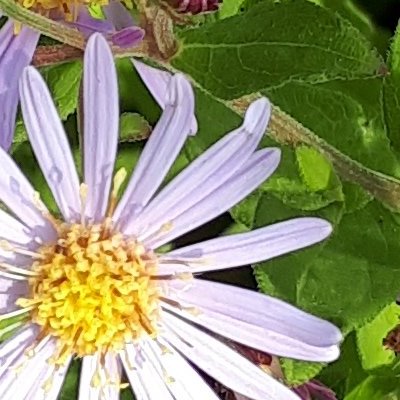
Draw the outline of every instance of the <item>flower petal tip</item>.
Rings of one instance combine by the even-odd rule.
[[[41,84],[46,85],[41,75],[38,70],[34,67],[30,66],[27,67],[26,66],[22,72],[19,83],[19,86],[21,95],[24,90],[29,86],[37,84]]]
[[[99,32],[95,32],[89,37],[86,48],[85,53],[86,54],[90,54],[95,53],[99,51],[106,53],[111,53],[111,51],[108,43],[104,36],[100,33]]]
[[[261,129],[263,133],[266,129],[270,118],[271,112],[271,106],[269,101],[267,98],[263,97],[251,103],[248,108],[245,115],[244,123],[244,127],[250,132]]]
[[[192,109],[192,113],[194,114],[194,94],[190,83],[186,77],[182,74],[178,73],[178,74],[173,75],[169,83],[167,93],[167,104],[171,105],[176,106],[185,102],[187,105],[188,101]]]
[[[314,242],[316,243],[325,239],[331,235],[333,231],[332,224],[328,221],[321,218],[315,217],[304,217],[296,219],[303,225],[305,230],[310,234],[315,234],[313,235],[317,240]]]
[[[271,165],[274,165],[274,170],[277,168],[281,160],[281,156],[282,154],[281,149],[277,148],[268,148],[270,156],[269,157],[269,163],[270,161]]]

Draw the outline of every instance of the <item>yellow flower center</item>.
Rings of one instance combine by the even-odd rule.
[[[106,220],[104,224],[88,226],[80,224],[59,224],[59,238],[56,244],[42,246],[37,252],[41,256],[32,265],[33,276],[29,278],[30,296],[17,301],[18,305],[30,309],[31,320],[42,327],[42,336],[51,335],[59,339],[60,347],[58,362],[63,362],[66,356],[73,353],[80,357],[98,352],[115,351],[121,350],[127,342],[134,342],[144,334],[152,336],[156,334],[156,322],[158,318],[159,293],[152,277],[157,266],[156,258],[153,253],[147,252],[141,244],[112,231]]]
[[[60,12],[64,15],[67,21],[75,21],[79,10],[79,7],[83,6],[88,7],[93,7],[104,6],[109,4],[109,0],[15,0],[25,8],[30,9],[43,15],[48,15],[51,11],[55,11]]]

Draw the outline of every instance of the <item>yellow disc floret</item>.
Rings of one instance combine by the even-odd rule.
[[[138,243],[112,231],[106,224],[87,226],[80,224],[62,224],[59,229],[59,238],[57,243],[40,247],[38,252],[42,257],[31,266],[36,276],[29,278],[30,296],[18,300],[17,304],[24,307],[33,307],[30,312],[32,321],[42,327],[42,334],[49,334],[59,339],[60,347],[65,355],[73,353],[80,357],[110,350],[118,351],[127,343],[137,341],[144,333],[153,337],[156,333],[156,325],[159,299],[157,289],[151,277],[154,273],[157,264],[155,256]]]
[[[67,21],[71,21],[76,20],[77,14],[78,16],[79,7],[84,6],[88,7],[99,6],[104,6],[109,4],[109,0],[17,0],[17,2],[26,8],[47,16],[51,12],[56,12],[60,13],[64,15]]]

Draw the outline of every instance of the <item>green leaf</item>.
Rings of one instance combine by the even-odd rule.
[[[281,162],[277,170],[260,188],[263,192],[271,193],[285,204],[291,208],[307,211],[319,210],[337,201],[343,202],[343,196],[341,184],[329,163],[321,156],[312,149],[306,150],[301,150],[306,147],[301,147],[294,150],[286,146],[281,148],[282,152]],[[321,168],[321,174],[317,177],[318,172],[317,168]],[[319,165],[314,165],[318,157]]]
[[[135,398],[130,388],[127,388],[122,390],[120,396],[120,400],[134,400]]]
[[[261,190],[257,190],[245,199],[231,209],[231,214],[235,221],[240,224],[245,226],[249,229],[253,227],[254,223],[255,216],[260,198],[263,192]]]
[[[324,247],[328,245],[328,240],[321,244],[289,254],[256,266],[255,273],[260,290],[273,296],[277,296],[295,304],[302,304],[302,294],[299,288],[300,284],[306,276],[310,266],[318,257]],[[343,207],[342,203],[333,203],[326,207],[317,211],[305,211],[301,212],[297,209],[288,206],[271,194],[265,193],[260,199],[256,211],[254,227],[258,227],[268,225],[280,221],[303,216],[318,216],[323,217],[331,221],[335,227],[339,222],[342,216]]]
[[[358,386],[348,395],[343,399],[346,400],[400,400],[400,392],[399,377],[379,377],[371,376],[366,379]]]
[[[400,309],[397,304],[393,303],[384,308],[375,318],[357,331],[357,340],[363,368],[367,370],[371,370],[386,366],[391,366],[396,361],[396,357],[393,351],[387,349],[383,346],[382,341],[393,328],[399,323]]]
[[[61,119],[65,120],[68,116],[76,111],[78,103],[78,97],[82,73],[82,62],[71,62],[56,66],[48,67],[43,69],[42,73],[48,85],[54,101],[58,109]]]
[[[300,146],[295,149],[301,175],[305,183],[311,191],[327,190],[329,184],[332,172],[332,167],[328,160],[314,149],[306,146]]]
[[[121,107],[122,112],[133,112],[138,113],[144,117],[153,126],[158,120],[160,116],[160,108],[155,101],[141,80],[130,59],[116,59],[116,65],[118,76],[118,85]]]
[[[363,209],[371,200],[372,202],[372,196],[368,193],[363,190],[359,185],[347,182],[343,182],[342,185],[344,195],[345,203],[345,212],[348,213]]]
[[[135,113],[123,113],[120,117],[120,131],[119,138],[120,142],[128,142],[142,140],[148,137],[151,131],[151,127],[144,117],[139,114]]]
[[[354,332],[347,336],[341,347],[341,356],[337,361],[328,365],[317,378],[336,392],[338,399],[343,399],[345,395],[354,389],[358,385],[366,379],[368,375],[362,368],[357,349],[355,334]],[[365,398],[364,400],[369,400],[369,398]]]
[[[391,44],[389,56],[387,62],[389,72],[384,80],[382,95],[382,109],[387,133],[394,147],[398,151],[400,151],[400,115],[399,111],[400,107],[400,24],[398,26]]]
[[[220,98],[232,99],[264,89],[274,87],[290,81],[309,83],[325,82],[333,79],[362,77],[375,75],[381,61],[377,54],[366,40],[348,21],[329,11],[303,0],[287,0],[278,2],[267,0],[253,7],[246,13],[195,29],[188,30],[182,34],[183,44],[181,50],[172,62],[175,67],[189,74],[206,89]]]
[[[321,363],[311,362],[307,362],[290,359],[281,359],[281,366],[284,373],[285,379],[289,384],[295,386],[300,385],[308,381],[313,378],[324,368],[325,364]]]

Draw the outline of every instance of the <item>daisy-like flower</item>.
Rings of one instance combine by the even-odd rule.
[[[143,39],[144,31],[135,25],[129,13],[118,0],[103,0],[99,3],[95,1],[73,0],[20,0],[19,2],[25,7],[57,20],[65,19],[84,34],[88,36],[94,32],[101,32],[115,44],[122,47],[135,45]],[[20,26],[9,19],[0,30],[0,103],[2,107],[0,111],[0,146],[7,151],[11,145],[15,126],[15,121],[18,103],[18,84],[22,71],[31,61],[39,39],[40,33],[26,26]],[[100,20],[92,18],[86,9],[89,4],[102,4],[106,20]]]
[[[249,107],[242,125],[211,147],[164,187],[160,186],[191,130],[194,110],[194,98],[190,83],[180,74],[171,77],[164,111],[145,147],[122,197],[118,199],[125,172],[121,169],[114,174],[119,119],[117,81],[112,55],[104,37],[96,33],[89,39],[84,62],[84,106],[83,181],[80,185],[69,145],[48,90],[39,73],[32,67],[27,67],[22,74],[20,89],[22,111],[32,148],[60,210],[60,219],[50,214],[18,167],[5,151],[0,151],[0,199],[11,213],[0,210],[1,237],[0,300],[3,320],[12,317],[18,331],[0,346],[0,399],[56,399],[72,357],[82,358],[79,399],[118,399],[123,369],[137,400],[197,400],[218,399],[197,371],[197,367],[238,393],[259,400],[298,399],[294,393],[218,338],[223,337],[269,353],[306,360],[330,362],[338,357],[341,333],[335,326],[281,301],[252,291],[195,278],[199,274],[265,260],[321,241],[331,233],[331,224],[316,218],[297,218],[247,233],[222,237],[163,253],[156,252],[158,248],[221,214],[250,193],[274,171],[280,160],[279,150],[274,148],[256,149],[268,123],[270,107],[266,99],[257,100]]]

